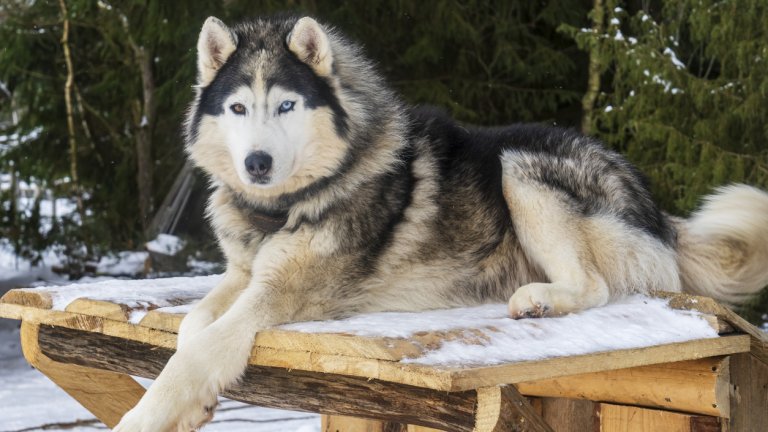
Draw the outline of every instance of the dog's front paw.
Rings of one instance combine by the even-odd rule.
[[[550,316],[554,313],[553,301],[550,297],[549,284],[543,283],[531,283],[517,289],[510,299],[508,305],[510,316],[515,319],[530,318],[536,318]]]
[[[120,422],[113,430],[117,432],[189,432],[197,430],[212,420],[215,410],[218,405],[215,396],[212,401],[191,403],[186,406],[176,403],[160,403],[152,404],[143,400],[135,407],[123,416]]]

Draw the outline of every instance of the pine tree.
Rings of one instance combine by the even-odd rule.
[[[595,108],[592,130],[610,145],[624,153],[650,176],[657,197],[669,211],[682,215],[693,209],[701,196],[711,191],[713,187],[733,182],[742,182],[766,188],[768,184],[768,130],[765,126],[768,106],[765,102],[768,91],[768,4],[760,0],[736,2],[688,0],[666,0],[658,2],[643,2],[644,7],[634,11],[627,9],[622,2],[611,0],[602,5],[607,24],[602,32],[570,28],[578,43],[600,62],[603,84]]]
[[[118,2],[77,0],[61,0],[57,2],[34,2],[16,1],[4,6],[4,20],[0,33],[5,45],[0,54],[0,81],[7,87],[12,103],[0,107],[7,116],[12,108],[19,121],[6,124],[3,133],[24,138],[1,149],[0,172],[13,171],[20,179],[53,186],[57,195],[83,195],[84,211],[66,227],[40,233],[45,239],[42,246],[79,241],[106,249],[134,247],[143,237],[142,229],[156,199],[163,196],[183,162],[180,126],[184,108],[193,95],[189,86],[194,80],[194,48],[200,24],[207,16],[220,10],[220,2],[168,2],[135,0]],[[18,226],[26,221],[23,214],[9,215],[5,215],[3,233],[19,232]],[[60,186],[76,184],[80,192]]]
[[[583,71],[578,67],[584,56],[570,39],[557,30],[561,24],[581,25],[587,22],[588,9],[581,1],[565,0],[550,2],[459,0],[417,2],[392,0],[372,0],[364,2],[341,2],[326,0],[252,2],[237,0],[229,2],[235,16],[252,16],[292,8],[294,12],[311,14],[333,25],[364,46],[366,53],[375,59],[389,80],[410,103],[442,106],[462,121],[490,125],[506,124],[517,121],[578,122],[578,102],[582,93]]]
[[[737,2],[710,0],[669,0],[644,2],[635,10],[617,0],[596,1],[592,16],[604,15],[606,24],[600,30],[564,26],[564,30],[572,35],[597,63],[602,82],[588,128],[639,166],[650,178],[656,197],[669,212],[685,214],[695,208],[701,196],[724,184],[740,182],[768,189],[768,103],[768,3],[762,0],[745,0]],[[756,323],[768,309],[768,289],[758,298],[741,312]]]

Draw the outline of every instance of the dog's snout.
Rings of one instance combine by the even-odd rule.
[[[253,176],[264,176],[269,173],[272,167],[272,157],[264,151],[258,151],[248,155],[245,160],[245,168],[248,173]]]

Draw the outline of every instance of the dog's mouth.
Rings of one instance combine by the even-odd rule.
[[[258,176],[250,175],[249,178],[252,184],[260,186],[265,186],[269,185],[272,179],[272,175],[266,175]]]

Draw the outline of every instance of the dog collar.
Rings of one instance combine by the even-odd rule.
[[[233,205],[251,222],[254,227],[266,234],[271,234],[277,232],[285,226],[288,220],[288,211],[282,211],[278,210],[272,211],[267,211],[254,206],[238,194],[230,190]]]
[[[288,218],[287,212],[280,214],[268,214],[260,212],[255,209],[251,208],[248,215],[251,223],[257,228],[267,234],[271,234],[277,232],[286,225]]]

